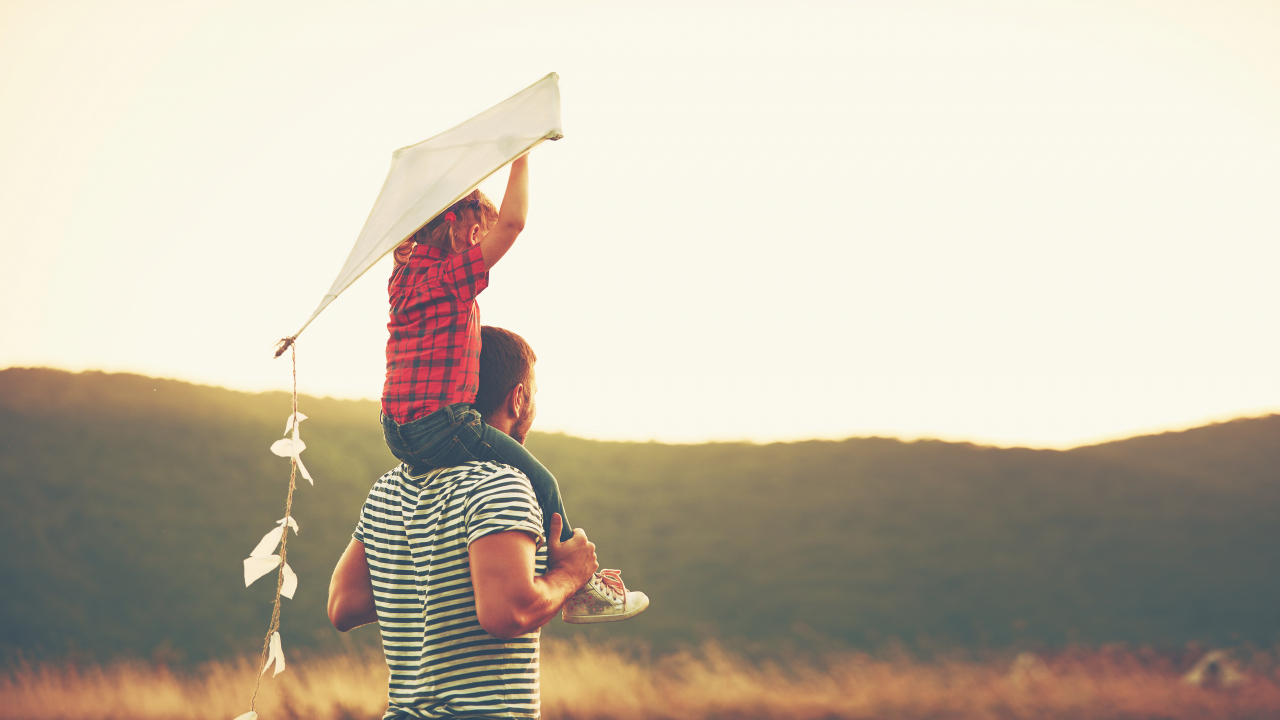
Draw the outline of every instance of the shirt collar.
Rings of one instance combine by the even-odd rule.
[[[423,244],[417,244],[412,254],[416,257],[423,257],[429,260],[438,260],[446,257],[446,252],[442,249],[434,246]]]

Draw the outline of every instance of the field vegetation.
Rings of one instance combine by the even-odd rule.
[[[560,479],[572,521],[588,530],[605,566],[621,568],[627,584],[650,594],[651,608],[633,621],[597,628],[552,623],[548,635],[601,643],[620,638],[646,642],[664,656],[713,638],[738,651],[796,646],[812,651],[874,648],[900,637],[918,652],[930,647],[1001,648],[1119,642],[1177,649],[1194,640],[1210,646],[1273,645],[1280,635],[1280,524],[1280,415],[1061,451],[995,448],[948,442],[861,438],[835,442],[679,445],[590,441],[561,435],[531,434],[529,446]],[[15,656],[56,661],[71,654],[104,662],[131,656],[186,666],[260,648],[274,585],[243,586],[241,561],[281,513],[289,464],[266,449],[282,433],[290,399],[283,393],[250,394],[134,375],[0,369],[0,620],[0,661]],[[293,507],[302,532],[289,542],[289,561],[300,577],[298,593],[283,610],[284,649],[339,652],[350,643],[377,648],[376,629],[340,636],[326,622],[325,592],[334,563],[347,542],[368,489],[395,462],[380,437],[377,403],[302,397],[306,461],[317,483],[299,487]]]
[[[651,660],[642,654],[561,641],[548,643],[543,659],[543,717],[549,720],[708,720],[712,719],[807,720],[880,719],[927,720],[1110,720],[1224,720],[1273,718],[1280,714],[1280,689],[1275,652],[1240,651],[1224,656],[1216,670],[1196,666],[1205,653],[1195,648],[1174,654],[1119,648],[1065,650],[1043,655],[1002,653],[979,658],[961,654],[919,660],[894,647],[876,654],[842,652],[812,659],[751,661],[712,645]],[[158,663],[122,662],[106,665],[18,665],[0,677],[0,719],[12,720],[230,720],[246,710],[255,668],[251,660],[208,662],[185,672]],[[366,651],[340,655],[295,654],[285,674],[264,680],[257,707],[263,719],[342,720],[380,717],[385,708],[386,670],[379,653]]]

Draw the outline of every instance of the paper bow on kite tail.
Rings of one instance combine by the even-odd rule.
[[[552,72],[518,94],[451,129],[422,142],[395,151],[387,177],[368,218],[344,266],[314,312],[296,333],[280,341],[275,354],[278,358],[307,327],[336,298],[376,262],[499,169],[545,140],[557,140],[562,137],[558,75]]]

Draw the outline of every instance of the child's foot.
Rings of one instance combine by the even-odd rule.
[[[641,591],[627,591],[621,579],[619,570],[605,569],[596,573],[591,580],[568,600],[563,607],[562,618],[566,623],[579,624],[621,621],[633,617],[646,609],[650,599]]]

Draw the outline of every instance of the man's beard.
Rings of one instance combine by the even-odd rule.
[[[531,427],[533,419],[533,415],[526,407],[520,415],[516,419],[511,428],[510,437],[523,446],[527,435]]]

